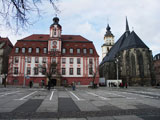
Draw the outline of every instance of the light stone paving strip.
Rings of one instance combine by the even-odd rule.
[[[78,106],[81,111],[100,111],[100,109],[92,104],[88,101],[74,101],[77,106]]]
[[[54,91],[54,93],[51,100],[50,101],[50,97],[52,93],[51,91],[50,93],[44,100],[40,106],[37,110],[36,112],[57,112],[58,110],[58,95],[57,91]]]

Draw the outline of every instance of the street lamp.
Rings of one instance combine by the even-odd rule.
[[[115,62],[116,64],[117,76],[117,88],[118,86],[118,61],[119,61],[117,57]]]
[[[25,56],[24,57],[24,76],[23,87],[25,87],[25,72],[26,64],[27,60]]]

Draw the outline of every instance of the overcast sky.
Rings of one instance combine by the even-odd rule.
[[[103,38],[106,31],[107,24],[109,23],[111,30],[115,37],[115,43],[121,35],[125,32],[125,19],[127,15],[130,31],[134,30],[137,34],[143,41],[152,51],[154,55],[160,52],[160,0],[60,0],[57,5],[61,11],[58,15],[60,19],[60,23],[62,27],[62,34],[81,35],[89,40],[93,41],[94,44],[99,55],[101,60],[102,53],[101,46],[104,42]],[[53,8],[48,3],[43,1],[43,6],[39,9],[43,10],[41,16],[33,26],[30,26],[27,30],[23,31],[16,35],[9,30],[4,28],[0,30],[0,36],[4,37],[8,37],[14,45],[17,40],[21,39],[29,35],[34,34],[49,34],[49,27],[53,22],[52,20],[55,15]],[[35,19],[37,18],[32,18]]]

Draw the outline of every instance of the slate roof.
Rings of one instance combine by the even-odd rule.
[[[122,45],[120,50],[124,50],[134,48],[148,48],[149,49],[145,44],[138,36],[133,30],[130,35],[125,39],[125,43]]]
[[[116,55],[119,51],[125,50],[133,48],[147,48],[149,49],[145,44],[137,35],[133,30],[128,36],[128,32],[126,31],[119,39],[110,50],[109,52],[104,58],[100,65],[104,64],[106,62],[114,61],[114,59]]]

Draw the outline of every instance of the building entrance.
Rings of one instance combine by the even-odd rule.
[[[55,79],[51,79],[51,86],[56,86],[57,84],[57,80]]]

